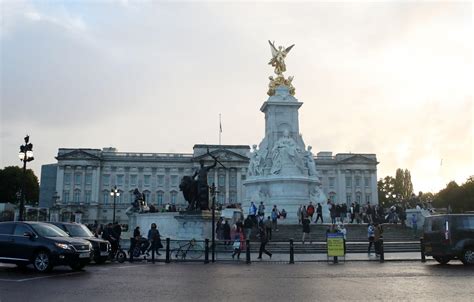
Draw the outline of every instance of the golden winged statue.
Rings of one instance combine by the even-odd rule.
[[[293,47],[295,44],[292,45],[286,48],[282,47],[284,46],[279,46],[278,49],[275,47],[274,43],[269,40],[270,41],[268,41],[271,47],[272,57],[272,58],[268,64],[274,67],[275,67],[275,73],[279,76],[283,75],[281,74],[286,71],[286,66],[284,60],[286,56]]]

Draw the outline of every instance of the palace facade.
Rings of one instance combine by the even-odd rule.
[[[216,202],[222,205],[242,202],[245,192],[242,183],[246,178],[251,153],[248,145],[195,145],[192,153],[141,153],[119,152],[114,148],[92,149],[82,148],[72,149],[60,148],[56,157],[57,163],[42,166],[40,192],[40,206],[50,208],[50,212],[56,219],[67,221],[76,219],[89,224],[96,220],[100,223],[112,222],[114,200],[109,191],[116,186],[120,193],[115,202],[116,220],[125,224],[129,220],[125,212],[134,200],[133,192],[137,187],[145,196],[147,203],[159,208],[169,203],[183,209],[187,206],[179,187],[182,176],[191,176],[198,169],[200,160],[204,160],[206,167],[214,162],[207,152],[218,158],[223,165],[219,165],[208,174],[208,184],[214,183],[218,189]],[[326,196],[337,203],[349,203],[353,202],[378,204],[377,187],[377,162],[375,154],[359,154],[345,153],[333,155],[329,152],[319,152],[314,158],[322,183],[322,189]]]

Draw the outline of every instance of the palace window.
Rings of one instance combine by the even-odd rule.
[[[231,171],[230,175],[229,184],[230,187],[236,187],[237,185],[237,178],[236,173],[235,171]]]
[[[355,177],[355,183],[356,187],[360,187],[360,182],[361,178],[359,177]]]
[[[110,175],[108,174],[104,174],[103,177],[102,182],[103,180],[103,186],[109,186],[110,184]]]
[[[121,175],[117,175],[116,178],[116,182],[117,186],[123,186],[124,182],[124,176],[122,173]]]
[[[366,203],[371,203],[371,195],[372,194],[368,193],[366,195]]]
[[[86,203],[90,203],[91,201],[91,191],[87,190],[86,192],[85,190],[84,198]]]
[[[175,187],[178,186],[178,176],[176,175],[172,175],[170,179],[171,179],[171,186]]]
[[[235,192],[229,192],[229,203],[236,203],[237,201],[237,193]]]
[[[369,188],[370,184],[370,177],[366,177],[364,178],[365,180],[365,187],[368,188]]]
[[[70,185],[71,183],[71,173],[65,173],[64,176],[64,184],[66,185]]]
[[[353,187],[352,186],[352,177],[348,176],[350,177],[346,177],[345,179],[346,183],[346,187],[349,188]]]
[[[214,182],[214,175],[208,174],[208,185],[211,186]]]
[[[80,194],[81,194],[80,190],[76,190],[74,191],[73,202],[78,203],[79,203],[80,199]]]
[[[356,202],[360,204],[362,200],[362,195],[359,191],[357,194],[356,192]]]
[[[150,183],[151,175],[144,175],[144,186],[150,186]]]
[[[157,182],[158,186],[164,186],[164,175],[157,175]]]
[[[145,191],[143,192],[145,199],[145,201],[148,203],[152,202],[151,201],[150,196],[151,198],[151,192],[149,191]]]
[[[335,185],[335,178],[333,177],[329,177],[329,188],[333,189]]]
[[[218,182],[218,186],[222,187],[225,186],[225,175],[219,175]]]
[[[92,174],[90,173],[86,173],[85,178],[85,184],[87,185],[91,185],[92,183]]]
[[[346,203],[349,203],[349,205],[352,201],[352,194],[351,193],[347,193],[346,196]]]
[[[70,201],[70,192],[68,191],[63,191],[63,202],[65,203],[69,203]]]
[[[176,191],[172,191],[171,194],[171,204],[176,204],[177,200],[177,193]]]
[[[76,185],[81,185],[82,178],[82,174],[81,173],[77,173],[75,174],[74,183]]]
[[[218,203],[220,204],[224,204],[225,202],[225,193],[221,192],[218,194]]]
[[[104,190],[103,193],[103,204],[108,204],[109,200],[109,198],[110,192],[108,190]]]
[[[134,175],[130,175],[130,185],[133,186],[137,186],[137,178],[138,178],[136,174],[132,174]]]
[[[329,194],[329,198],[332,203],[334,203],[336,199],[336,193],[332,192],[330,193]]]
[[[164,192],[162,191],[158,191],[157,194],[157,201],[158,205],[162,205],[163,204],[163,200]]]

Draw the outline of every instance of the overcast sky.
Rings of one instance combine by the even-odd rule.
[[[402,2],[304,3],[257,3],[192,2],[182,3],[116,1],[46,1],[38,2],[1,1],[1,92],[0,167],[21,164],[16,154],[25,134],[29,133],[34,146],[35,160],[29,164],[39,176],[41,164],[54,163],[58,148],[66,147],[97,148],[113,146],[121,151],[140,152],[174,152],[191,153],[193,145],[199,143],[218,144],[218,115],[222,114],[222,144],[252,144],[260,142],[264,135],[264,115],[258,110],[267,97],[268,76],[274,72],[267,64],[271,56],[267,39],[275,40],[277,45],[297,44],[287,57],[287,75],[293,75],[297,98],[304,103],[300,110],[300,130],[307,145],[312,145],[314,151],[377,153],[378,162],[378,178],[394,174],[397,167],[411,170],[415,191],[437,191],[453,179],[462,184],[474,172],[473,81],[473,45],[472,6],[471,2],[443,3]]]

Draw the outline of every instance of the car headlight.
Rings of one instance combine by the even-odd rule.
[[[56,243],[54,244],[58,247],[66,250],[71,249],[70,245],[68,244],[60,243]]]
[[[89,241],[89,250],[93,250],[93,246]]]

